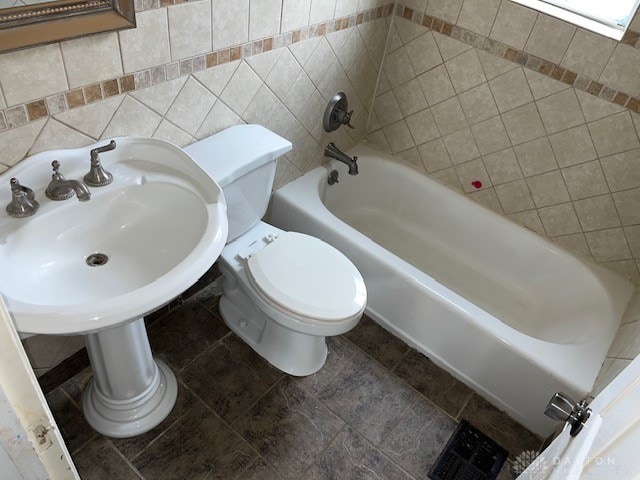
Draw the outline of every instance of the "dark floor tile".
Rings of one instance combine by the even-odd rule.
[[[198,480],[229,479],[236,478],[250,463],[256,456],[255,451],[203,404],[193,408],[133,461],[134,465],[146,479],[160,479],[164,480],[181,479]]]
[[[148,445],[172,425],[177,420],[188,411],[196,405],[196,400],[191,392],[178,381],[178,395],[176,403],[168,416],[157,426],[151,430],[143,434],[128,438],[115,438],[111,439],[112,443],[117,447],[124,456],[130,460],[135,459],[141,452]]]
[[[522,452],[528,450],[532,450],[536,451],[542,443],[542,439],[528,430],[512,419],[505,413],[499,410],[477,394],[474,394],[462,412],[461,418],[465,419],[477,428],[497,442],[509,452],[509,457],[514,458]]]
[[[385,368],[375,362],[344,339],[336,338],[330,341],[336,355],[323,369],[329,370],[324,377],[301,379],[297,383],[313,392],[322,403],[348,423],[375,445],[379,444],[393,428],[410,406],[416,402],[419,395]]]
[[[82,405],[82,395],[88,384],[93,378],[91,367],[87,367],[62,384],[61,386],[78,405]]]
[[[395,367],[410,348],[401,340],[390,333],[364,314],[358,325],[343,336],[355,344],[373,358],[389,369]]]
[[[427,400],[421,399],[408,413],[401,421],[381,446],[383,452],[417,479],[426,479],[429,471],[437,459],[457,425],[455,421]]]
[[[311,465],[327,446],[338,431],[343,427],[344,423],[310,394],[297,387],[290,378],[286,378],[265,395],[250,411],[241,417],[232,425],[284,478],[299,479],[307,467]]]
[[[437,366],[428,358],[419,352],[412,349],[401,361],[394,370],[395,374],[421,393],[452,416],[456,417],[474,392],[471,389],[444,370]]]
[[[222,418],[230,423],[243,413],[283,376],[282,372],[269,364],[235,334],[226,337],[214,347],[199,357],[182,371],[180,375],[187,386],[192,390]]]
[[[38,378],[38,381],[42,390],[45,395],[64,383],[89,365],[89,360],[86,348],[83,348],[67,358]]]
[[[222,338],[229,331],[220,318],[215,316],[196,301],[192,299],[188,301],[182,306],[166,315],[151,326],[148,333],[154,355],[163,360],[175,369],[180,370],[192,360]]]
[[[214,314],[219,315],[218,306],[222,293],[222,278],[220,277],[206,287],[195,294],[193,298]]]
[[[95,439],[73,456],[74,463],[82,480],[103,480],[107,479],[130,480],[141,480],[137,474],[104,438],[100,437]]]
[[[46,397],[47,402],[51,410],[69,451],[73,453],[88,442],[96,433],[86,421],[82,413],[64,393],[60,388],[49,393]]]
[[[346,426],[335,438],[319,460],[308,470],[304,477],[305,480],[365,479],[412,480],[412,477],[405,472],[355,431]]]
[[[236,480],[278,480],[282,478],[265,460],[258,456]]]
[[[505,462],[503,466],[498,475],[496,480],[516,480],[517,476],[518,475],[513,472],[510,462],[506,461]]]
[[[218,267],[218,263],[216,261],[211,267],[205,274],[182,294],[183,298],[188,299],[190,298],[215,281],[222,275]]]

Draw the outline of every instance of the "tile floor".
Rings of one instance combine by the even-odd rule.
[[[424,479],[461,418],[465,418],[507,448],[512,456],[539,447],[542,440],[505,416],[464,385],[367,318],[346,335],[329,339],[329,356],[325,367],[315,375],[303,378],[290,377],[269,365],[226,328],[217,311],[217,286],[212,284],[149,326],[149,336],[155,355],[171,365],[179,380],[178,402],[169,417],[151,432],[129,439],[106,438],[92,431],[81,414],[80,393],[92,374],[88,368],[46,395],[83,480],[127,479],[261,479]],[[513,479],[506,463],[499,480]]]

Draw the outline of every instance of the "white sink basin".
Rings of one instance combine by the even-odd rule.
[[[160,140],[118,137],[115,150],[100,153],[101,164],[115,178],[109,186],[90,188],[91,200],[81,203],[75,198],[59,201],[49,200],[43,192],[51,179],[53,159],[61,162],[60,171],[67,180],[82,180],[90,165],[90,150],[107,142],[80,149],[43,152],[26,159],[0,177],[0,289],[19,332],[46,334],[84,334],[94,376],[84,393],[83,410],[88,422],[102,434],[114,437],[130,437],[151,430],[170,414],[177,396],[177,383],[171,370],[164,363],[153,359],[144,323],[143,316],[175,298],[200,278],[217,259],[226,242],[228,230],[225,201],[220,187],[183,150]],[[33,190],[41,208],[28,218],[11,218],[3,208],[11,201],[10,177]]]
[[[106,187],[90,188],[92,196],[89,202],[80,202],[74,198],[62,201],[51,201],[44,196],[44,190],[50,179],[52,161],[56,159],[61,162],[61,171],[67,179],[81,179],[89,169],[89,148],[45,152],[26,159],[0,177],[0,292],[4,295],[19,331],[31,333],[68,334],[94,332],[144,315],[176,297],[196,281],[214,262],[224,247],[227,229],[226,210],[221,190],[182,150],[159,140],[120,138],[115,150],[100,155],[103,166],[114,175],[114,182]],[[21,183],[33,189],[41,206],[34,216],[22,219],[10,218],[3,209],[11,199],[9,187],[9,177],[17,177]],[[108,260],[102,266],[88,266],[87,259],[95,253],[107,255]]]

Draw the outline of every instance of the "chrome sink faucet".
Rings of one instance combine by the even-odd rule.
[[[52,163],[53,170],[52,179],[45,190],[45,194],[49,199],[57,201],[65,200],[74,196],[77,195],[79,201],[87,201],[90,199],[91,195],[89,190],[83,183],[76,180],[68,180],[59,172],[60,164],[56,159]]]
[[[12,195],[12,200],[6,207],[6,211],[9,216],[16,218],[24,218],[35,214],[39,207],[39,203],[35,199],[35,195],[32,189],[25,186],[20,185],[19,181],[15,178],[11,178],[10,182]]]
[[[358,175],[357,156],[351,157],[342,152],[333,142],[330,142],[325,149],[324,154],[327,157],[333,158],[348,165],[350,175]]]

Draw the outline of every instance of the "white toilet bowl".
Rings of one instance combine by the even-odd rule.
[[[314,237],[292,232],[285,232],[260,221],[267,208],[275,176],[277,158],[292,149],[290,142],[259,125],[237,125],[189,146],[184,149],[222,188],[228,208],[229,235],[227,243],[220,257],[220,268],[223,274],[223,295],[220,301],[220,312],[227,325],[257,352],[272,364],[286,373],[299,376],[314,374],[323,366],[327,355],[325,337],[345,333],[357,324],[366,306],[366,289],[362,276],[351,262],[335,248]]]
[[[277,368],[292,375],[301,376],[313,374],[324,365],[327,354],[325,337],[344,333],[356,326],[366,306],[366,290],[362,276],[351,262],[336,249],[313,237],[299,233],[285,232],[261,221],[248,232],[226,246],[220,258],[220,268],[223,275],[223,295],[220,301],[220,312],[227,325],[257,352]]]

